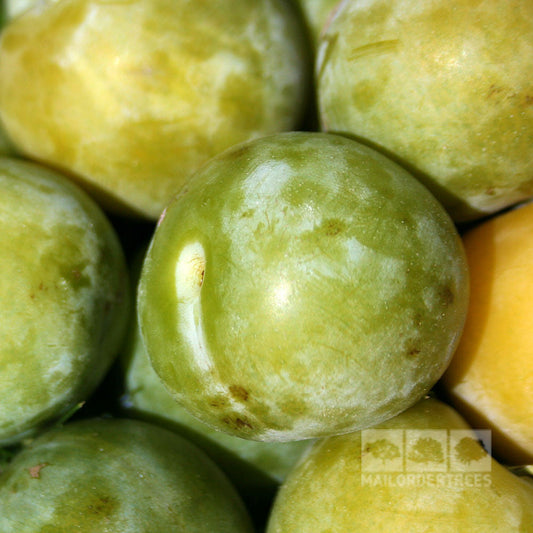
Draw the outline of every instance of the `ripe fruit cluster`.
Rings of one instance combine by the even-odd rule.
[[[533,487],[526,473],[533,463],[533,371],[528,301],[533,289],[533,85],[533,5],[530,0],[231,0],[200,1],[178,0],[4,0],[0,42],[0,532],[60,531],[284,533],[375,531],[459,531],[533,532]]]

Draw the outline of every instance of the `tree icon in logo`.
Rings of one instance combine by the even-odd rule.
[[[419,463],[427,463],[440,462],[444,461],[445,457],[442,443],[437,439],[430,437],[424,437],[418,439],[411,449],[407,457],[411,461]]]
[[[473,462],[477,462],[485,457],[486,453],[477,439],[466,436],[460,439],[454,447],[454,451],[456,455],[456,460],[464,464],[470,464]]]
[[[388,461],[401,457],[400,448],[395,444],[389,440],[381,438],[369,444],[367,450],[372,454],[374,458],[381,460],[382,464]]]
[[[362,462],[361,466],[363,471],[384,472],[394,472],[401,471],[403,467],[403,434],[402,430],[373,429],[362,430]]]
[[[470,430],[450,430],[450,467],[452,471],[459,472],[489,472],[492,467],[492,461],[490,453],[491,439],[490,430],[477,430],[473,432]]]
[[[447,470],[447,434],[446,430],[406,430],[406,469],[410,471],[425,472],[442,472]]]

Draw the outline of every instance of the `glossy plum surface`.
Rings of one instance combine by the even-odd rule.
[[[143,266],[138,294],[139,318],[144,342],[154,368],[174,397],[202,422],[232,434],[251,439],[281,441],[323,436],[364,427],[393,416],[419,399],[442,374],[454,350],[464,322],[468,289],[467,268],[457,231],[439,202],[413,177],[377,152],[344,137],[319,133],[294,132],[272,136],[238,146],[215,158],[191,179],[161,217]]]

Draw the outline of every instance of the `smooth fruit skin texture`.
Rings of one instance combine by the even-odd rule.
[[[347,0],[322,36],[316,67],[319,116],[323,130],[353,135],[389,154],[408,168],[431,189],[457,222],[477,219],[533,196],[533,83],[530,73],[533,69],[533,3],[529,0],[450,0]]]
[[[0,164],[0,373],[0,444],[16,442],[60,418],[91,393],[103,378],[117,353],[126,331],[130,299],[127,268],[121,245],[113,228],[101,210],[90,197],[63,176],[35,164],[16,159],[2,158]]]
[[[464,234],[464,243],[471,274],[471,297],[464,332],[457,350],[441,382],[442,389],[452,403],[474,427],[490,427],[493,433],[493,449],[502,462],[513,465],[533,463],[533,334],[531,320],[531,302],[533,294],[533,204],[529,203],[485,221]]]
[[[87,419],[47,432],[20,452],[0,475],[0,530],[4,533],[69,533],[76,531],[91,533],[152,533],[156,532],[219,533],[252,533],[252,528],[249,516],[235,490],[217,466],[200,450],[185,439],[167,430],[141,421],[122,419]]]
[[[208,425],[251,440],[284,441],[318,437],[365,427],[397,414],[417,401],[442,374],[456,346],[466,313],[468,284],[467,269],[460,239],[448,215],[430,193],[403,169],[371,149],[344,137],[322,133],[290,132],[242,144],[215,158],[190,180],[162,216],[145,259],[138,291],[138,310],[142,336],[154,369],[179,403]]]
[[[432,531],[443,533],[520,533],[531,533],[533,529],[533,485],[513,474],[490,457],[480,445],[477,436],[457,412],[447,405],[433,398],[422,400],[406,411],[373,429],[382,432],[366,438],[364,431],[324,439],[316,443],[289,476],[277,495],[270,517],[266,533],[343,533],[355,531],[425,533]],[[398,444],[401,451],[401,441],[396,440],[397,435],[401,438],[419,437],[416,457],[428,457],[427,461],[414,462],[413,470],[400,467],[387,472],[387,467],[403,453],[391,445],[388,453],[383,443]],[[439,454],[431,444],[448,442],[468,444],[461,448],[454,446],[453,451],[441,450]],[[468,470],[473,459],[483,461],[480,473]],[[453,466],[453,472],[445,468],[448,458]],[[403,452],[408,458],[413,448],[403,448]]]
[[[272,133],[296,128],[306,108],[310,66],[300,20],[290,4],[282,0],[231,1],[141,0],[110,2],[103,0],[68,0],[38,4],[10,22],[3,31],[0,46],[0,116],[15,145],[27,156],[70,171],[108,210],[155,220],[186,178],[210,157],[238,142]]]
[[[121,352],[120,365],[123,373],[124,393],[121,399],[121,410],[125,416],[140,418],[160,424],[184,436],[204,450],[226,474],[235,486],[255,518],[265,518],[276,490],[302,454],[313,442],[308,440],[283,443],[262,442],[239,438],[213,429],[200,421],[178,404],[163,384],[152,367],[142,340],[135,312],[125,344]],[[130,270],[134,272],[140,271],[140,265],[147,249],[141,248]],[[132,284],[136,287],[136,281]]]

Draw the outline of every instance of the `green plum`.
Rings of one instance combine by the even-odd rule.
[[[267,533],[343,533],[354,531],[426,533],[430,531],[441,533],[531,533],[533,529],[533,486],[495,461],[480,444],[479,437],[455,410],[436,399],[428,397],[392,419],[371,429],[328,438],[316,443],[291,473],[278,493],[269,518]]]
[[[34,163],[3,157],[0,161],[0,319],[0,445],[14,443],[63,417],[93,392],[108,370],[118,352],[126,331],[131,298],[129,293],[128,272],[121,244],[112,225],[98,206],[88,195],[64,176]]]
[[[533,2],[529,0],[449,0],[349,0],[344,2],[322,36],[316,63],[317,92],[319,121],[323,130],[351,135],[383,151],[407,167],[430,188],[457,222],[474,221],[533,196]]]
[[[312,443],[308,441],[278,442],[262,442],[239,438],[220,431],[215,430],[201,422],[178,404],[165,387],[153,369],[142,344],[138,330],[135,331],[133,349],[125,369],[125,393],[122,399],[122,407],[129,416],[141,417],[164,424],[170,428],[181,433],[201,447],[224,469],[233,482],[245,495],[251,491],[256,492],[275,489],[288,473],[304,451]]]
[[[138,290],[138,311],[142,337],[154,369],[176,400],[204,423],[236,436],[263,441],[287,441],[321,437],[369,426],[398,413],[420,399],[445,371],[464,325],[468,292],[468,272],[462,245],[455,226],[439,202],[407,171],[372,149],[342,136],[316,132],[289,132],[269,136],[235,146],[214,158],[192,177],[162,215],[145,258]]]
[[[162,383],[152,367],[142,341],[137,318],[135,313],[121,357],[121,366],[124,384],[124,393],[121,399],[122,412],[126,416],[144,419],[164,426],[183,435],[204,450],[224,471],[236,487],[255,518],[263,520],[267,513],[276,490],[302,454],[312,442],[307,440],[282,443],[259,442],[240,438],[215,430],[201,422],[178,404]],[[134,273],[138,272],[146,250],[142,248],[138,254],[131,269]],[[132,286],[137,287],[135,278]]]
[[[66,0],[40,3],[13,19],[3,30],[0,42],[0,116],[17,149],[27,157],[67,170],[109,211],[155,220],[189,174],[215,154],[239,142],[276,132],[295,129],[306,115],[311,69],[307,40],[303,38],[302,22],[292,5],[284,0],[219,0],[206,2],[183,0]]]
[[[4,533],[71,533],[78,530],[87,533],[152,533],[156,532],[219,533],[249,533],[253,532],[249,515],[234,488],[223,473],[202,451],[185,439],[165,429],[141,421],[122,419],[85,419],[48,431],[23,449],[0,475],[0,530]]]

